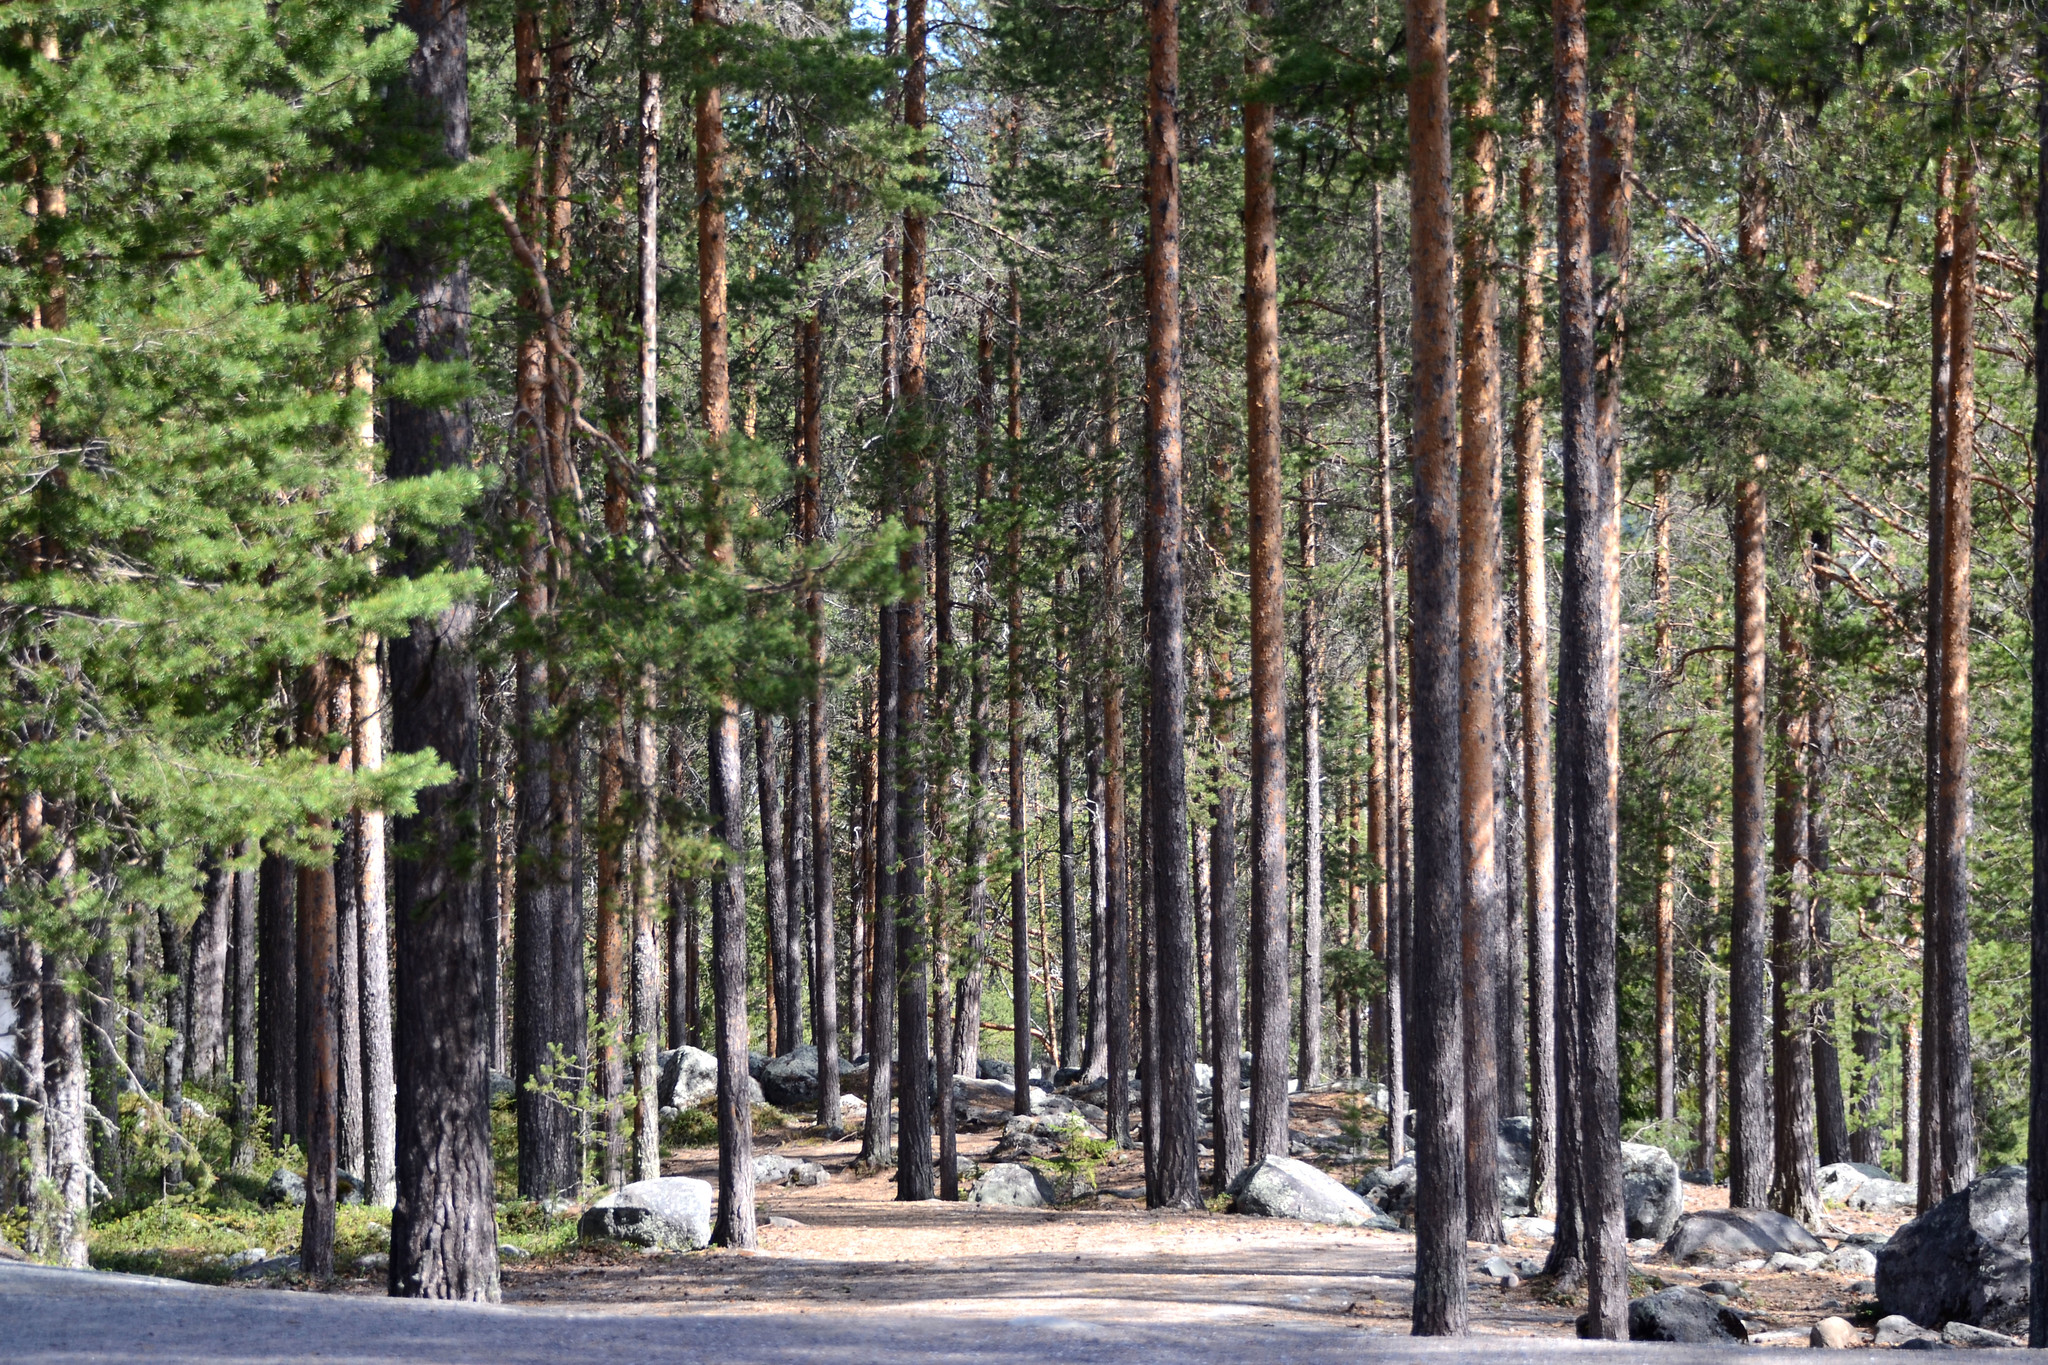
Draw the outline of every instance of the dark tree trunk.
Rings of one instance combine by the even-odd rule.
[[[298,1009],[296,997],[296,931],[294,923],[294,874],[290,864],[277,854],[264,854],[259,868],[257,912],[257,973],[258,1043],[257,1100],[270,1114],[267,1140],[273,1148],[281,1146],[284,1138],[298,1136]]]
[[[416,814],[398,821],[394,839],[402,851],[394,871],[397,977],[395,1007],[397,1197],[392,1219],[389,1289],[396,1296],[495,1301],[499,1293],[487,1079],[484,1064],[489,1002],[483,996],[486,949],[472,846],[477,774],[477,678],[468,644],[476,611],[466,602],[419,621],[389,647],[394,749],[408,753],[431,751],[453,771],[453,782],[420,792]],[[384,336],[392,365],[460,364],[467,360],[470,295],[466,264],[445,257],[444,241],[421,223],[386,254],[390,287],[413,300]],[[405,80],[390,87],[395,117],[413,126],[451,164],[468,158],[467,10],[444,0],[405,0],[399,17],[420,39]],[[388,473],[395,480],[469,467],[473,434],[467,408],[429,409],[394,396],[387,422]],[[465,525],[397,546],[397,568],[409,577],[438,570],[468,570],[474,533]]]
[[[896,785],[898,700],[895,608],[883,607],[879,613],[877,681],[878,737],[875,763],[878,776],[874,821],[876,884],[873,926],[873,970],[870,978],[869,1019],[872,1032],[866,1121],[860,1164],[873,1171],[893,1164],[891,1107],[893,1086],[894,1024],[893,1004],[896,988]]]
[[[1561,608],[1560,711],[1569,718],[1560,735],[1560,778],[1574,811],[1565,848],[1573,866],[1569,911],[1578,921],[1578,962],[1573,977],[1578,995],[1581,1206],[1589,1292],[1590,1335],[1619,1341],[1627,1336],[1628,1271],[1622,1169],[1617,985],[1620,588],[1620,385],[1629,248],[1627,176],[1632,165],[1635,116],[1625,91],[1612,110],[1594,116],[1590,160],[1592,200],[1591,259],[1571,267],[1579,279],[1593,284],[1591,319],[1600,329],[1600,347],[1589,377],[1577,371],[1580,329],[1561,325],[1560,377],[1565,410],[1563,455],[1566,537]],[[1590,434],[1581,403],[1590,377],[1594,401]],[[1567,270],[1560,208],[1560,281]]]
[[[713,874],[712,915],[719,1156],[718,1198],[713,1240],[718,1245],[749,1251],[757,1245],[749,1097],[745,877],[742,841],[744,810],[738,701],[726,694],[715,701],[708,722],[708,769],[714,837],[726,846],[723,863]],[[713,450],[721,450],[731,437],[726,272],[725,162],[719,87],[708,72],[694,99],[694,133],[699,322],[699,413]],[[735,553],[722,486],[712,482],[705,493],[706,555],[721,572],[733,572]],[[721,0],[692,0],[692,27],[704,31],[723,25]]]
[[[1765,859],[1764,822],[1766,776],[1763,703],[1766,661],[1766,514],[1762,452],[1756,453],[1750,473],[1738,484],[1734,514],[1734,581],[1732,922],[1730,944],[1730,1093],[1729,1196],[1732,1207],[1763,1208],[1769,1203],[1773,1169],[1771,1099],[1766,1067],[1768,1044],[1768,988],[1765,972],[1768,871]],[[1745,144],[1738,219],[1740,255],[1752,289],[1762,287],[1766,194],[1760,133]]]
[[[1228,643],[1220,639],[1210,660],[1210,725],[1216,776],[1209,847],[1210,937],[1210,1028],[1212,1079],[1212,1144],[1214,1184],[1219,1193],[1227,1189],[1245,1167],[1245,1118],[1238,1099],[1243,1082],[1241,1058],[1243,1045],[1240,944],[1242,924],[1237,891],[1237,784],[1231,780],[1238,756],[1232,712],[1234,692]],[[1220,566],[1231,565],[1232,499],[1227,458],[1219,446],[1212,468],[1215,514],[1210,532],[1212,550]]]
[[[1247,100],[1244,106],[1247,435],[1250,570],[1251,888],[1248,991],[1253,1055],[1248,1159],[1253,1162],[1288,1153],[1288,1037],[1289,1009],[1286,738],[1284,584],[1278,332],[1274,107],[1263,100]],[[1246,74],[1254,89],[1274,71],[1271,48],[1256,44],[1247,53]],[[1272,19],[1272,0],[1246,0],[1254,24]]]
[[[1378,920],[1382,927],[1386,988],[1383,1012],[1387,1067],[1389,1160],[1398,1161],[1405,1151],[1408,1104],[1407,1027],[1406,922],[1402,875],[1405,853],[1401,777],[1399,637],[1396,610],[1396,555],[1392,441],[1386,332],[1382,187],[1375,183],[1373,194],[1372,243],[1372,310],[1374,337],[1375,442],[1378,467],[1379,662],[1384,713],[1378,730],[1382,832],[1375,838],[1381,873]]]
[[[1831,898],[1825,892],[1824,880],[1831,870],[1831,846],[1827,812],[1827,792],[1834,741],[1826,706],[1816,697],[1808,720],[1812,757],[1808,780],[1808,853],[1811,869],[1810,914],[1812,954],[1811,983],[1817,997],[1813,1005],[1813,1057],[1816,1118],[1820,1166],[1853,1160],[1836,1031],[1835,977],[1832,938]],[[1826,533],[1815,533],[1815,552],[1829,551]]]
[[[238,1174],[247,1174],[254,1165],[254,1127],[257,1099],[257,971],[258,875],[253,869],[239,868],[232,874],[233,926],[231,937],[231,985],[233,1049],[232,1078],[234,1091],[232,1121],[234,1140],[229,1166]],[[253,851],[246,842],[236,849],[236,862],[244,861]]]
[[[1860,1081],[1855,1107],[1856,1127],[1850,1132],[1848,1160],[1876,1165],[1881,1161],[1885,1144],[1880,1116],[1883,1097],[1881,1069],[1885,1037],[1879,1026],[1879,1017],[1869,1001],[1865,998],[1854,1005],[1851,1041],[1857,1058]]]
[[[2031,1018],[2035,1021],[2030,1060],[2029,1199],[2030,1246],[2034,1249],[2030,1274],[2030,1342],[2037,1348],[2048,1344],[2048,1042],[2038,1021],[2048,1020],[2048,660],[2038,644],[2048,632],[2048,515],[2037,496],[2030,580],[2034,648],[2031,655],[2031,823],[2033,876],[2031,914]],[[2048,23],[2037,22],[2035,65],[2037,77],[2036,293],[2033,321],[2035,356],[2039,357],[2048,343],[2048,166]],[[2032,440],[2036,489],[2048,475],[2048,371],[2036,364],[2036,422]]]
[[[333,1276],[338,1158],[341,1032],[340,1027],[340,951],[335,875],[332,859],[324,859],[298,870],[301,1005],[306,1014],[308,1051],[299,1061],[306,1083],[306,1198],[303,1207],[300,1254],[302,1273],[314,1281],[327,1280]],[[326,663],[315,665],[314,713],[325,710]],[[316,724],[308,738],[316,743],[324,738],[324,727]],[[314,821],[313,830],[321,830],[325,821]]]
[[[1122,556],[1123,497],[1114,350],[1105,369],[1105,406],[1100,471],[1102,495],[1099,511],[1102,605],[1102,800],[1105,928],[1102,967],[1106,982],[1107,1138],[1121,1146],[1130,1143],[1129,1084],[1131,1073],[1131,978],[1129,888],[1129,846],[1126,809],[1122,608],[1123,581]]]
[[[191,1079],[211,1082],[220,1080],[226,1058],[225,1011],[226,976],[230,921],[232,913],[232,875],[215,863],[209,865],[202,910],[190,933],[184,1014],[187,1020],[186,1072]]]
[[[337,1127],[337,1168],[359,1175],[365,1170],[366,1138],[363,1102],[363,1048],[361,1004],[361,950],[360,881],[354,874],[359,854],[351,817],[343,816],[341,837],[335,848],[331,867],[336,909],[336,1053],[338,1072]],[[483,911],[487,949],[495,943],[495,916],[491,907],[493,871],[487,858],[484,873],[486,889]],[[486,997],[491,1003],[491,1035],[495,1041],[497,1014],[495,989],[486,988]],[[496,978],[494,954],[486,952],[492,983]],[[488,819],[482,825],[487,849],[491,832]],[[483,802],[487,810],[491,803],[487,795]]]
[[[164,1023],[169,1035],[164,1052],[161,1099],[173,1133],[170,1157],[164,1168],[164,1183],[173,1189],[184,1184],[182,1137],[177,1134],[182,1125],[184,1067],[188,1027],[185,1015],[185,982],[184,933],[168,911],[159,911],[158,920],[165,980]]]
[[[1444,0],[1406,0],[1411,236],[1414,500],[1409,552],[1415,885],[1415,957],[1413,965],[1417,1134],[1416,1263],[1412,1326],[1415,1335],[1462,1335],[1467,1331],[1465,1141],[1460,951],[1461,909],[1458,586],[1459,566],[1455,257],[1448,68],[1450,58]]]
[[[111,1041],[118,1035],[113,956],[105,922],[96,926],[97,943],[86,964],[96,998],[88,1005],[85,1045],[90,1071],[90,1101],[101,1115],[117,1115],[122,1076],[118,1051]],[[125,1194],[119,1131],[109,1132],[104,1125],[95,1125],[92,1140],[95,1169],[116,1199]],[[18,1146],[8,1160],[0,1163],[0,1207],[13,1208],[28,1201],[9,1186],[26,1174],[17,1163],[28,1155]],[[40,1076],[35,1084],[23,1084],[19,1076],[8,1075],[0,1084],[19,1089],[32,1101],[40,1105]],[[10,972],[22,968],[22,943],[0,936],[0,947],[14,954],[9,963]],[[22,1061],[20,1009],[16,1005],[17,1045],[10,1053],[12,1060]],[[0,1132],[14,1138],[15,1122],[0,1125]],[[0,992],[13,984],[0,980]],[[34,1120],[23,1114],[21,1127]]]
[[[1060,945],[1059,1041],[1058,1064],[1071,1069],[1081,1062],[1081,984],[1080,943],[1076,887],[1070,708],[1070,664],[1064,615],[1056,628],[1054,724],[1056,812],[1058,830]],[[1064,608],[1065,578],[1056,580],[1057,607]]]
[[[1922,1040],[1936,1036],[1931,1023],[1940,1011],[1943,880],[1934,872],[1939,859],[1941,740],[1940,700],[1944,677],[1942,666],[1945,559],[1945,522],[1949,405],[1952,376],[1949,291],[1954,259],[1954,157],[1945,150],[1937,173],[1934,248],[1930,274],[1930,377],[1926,583],[1924,604],[1926,673],[1924,705],[1925,743],[1925,788],[1922,929]],[[1918,1189],[1918,1207],[1924,1212],[1940,1200],[1932,1174],[1939,1168],[1940,1117],[1937,1099],[1942,1058],[1930,1043],[1918,1070],[1914,1104],[1900,1106],[1918,1115],[1910,1124],[1914,1139],[1906,1160]]]
[[[1719,1004],[1715,987],[1716,975],[1711,969],[1700,972],[1700,1031],[1699,1114],[1695,1164],[1711,1180],[1715,1176],[1719,1147],[1720,1093]],[[1710,891],[1715,893],[1713,917],[1700,934],[1700,954],[1711,964],[1715,958],[1714,942],[1718,915],[1718,865],[1710,852]]]
[[[1498,1033],[1499,925],[1509,916],[1497,844],[1496,768],[1502,664],[1500,617],[1501,456],[1498,294],[1494,249],[1498,140],[1493,128],[1498,0],[1475,0],[1468,9],[1469,91],[1462,113],[1472,131],[1460,246],[1459,493],[1460,741],[1462,902],[1461,951],[1465,1105],[1464,1122],[1468,1237],[1497,1242],[1504,1236],[1498,1192],[1499,1065]]]
[[[1147,361],[1148,539],[1151,597],[1148,603],[1150,738],[1145,804],[1149,836],[1147,860],[1156,984],[1152,1011],[1159,1041],[1148,1076],[1157,1095],[1158,1133],[1155,1207],[1192,1209],[1202,1206],[1197,1153],[1194,914],[1189,885],[1189,839],[1185,775],[1186,667],[1180,267],[1180,0],[1147,0],[1150,47],[1147,158],[1149,222],[1146,280],[1148,327]],[[1014,775],[1013,843],[1022,855],[1021,782]],[[1028,1058],[1028,1005],[1019,1010],[1019,1059]],[[1023,880],[1020,861],[1013,890],[1021,921]],[[1021,771],[1021,738],[1012,738],[1012,762]],[[1013,735],[1021,718],[1021,699],[1013,700]],[[1017,959],[1020,975],[1025,963],[1020,932]],[[1027,982],[1018,982],[1020,1004],[1028,999]],[[1020,628],[1013,596],[1013,632]]]
[[[928,661],[925,646],[924,588],[927,553],[925,538],[931,495],[927,440],[927,224],[923,213],[915,207],[904,212],[901,381],[899,386],[903,410],[899,467],[902,521],[910,534],[898,568],[910,589],[897,611],[898,754],[894,776],[897,787],[897,1008],[901,1074],[899,1086],[901,1135],[897,1182],[897,1199],[913,1202],[933,1197],[932,1129],[933,1077],[930,1065],[930,963],[925,884],[927,797],[925,723]],[[904,87],[904,123],[915,133],[926,128],[927,32],[925,0],[907,0],[905,7],[907,69]],[[915,175],[923,175],[922,153],[914,156]],[[950,1105],[951,1078],[941,1078]]]
[[[1514,441],[1519,497],[1517,556],[1519,619],[1524,886],[1526,903],[1528,1059],[1531,1129],[1530,1208],[1543,1216],[1556,1209],[1558,1158],[1556,911],[1552,781],[1543,413],[1541,392],[1543,285],[1547,254],[1543,244],[1540,139],[1543,122],[1542,100],[1533,98],[1524,130],[1530,144],[1519,172],[1521,263],[1517,308],[1517,402]]]
[[[1084,741],[1084,779],[1088,794],[1089,838],[1090,924],[1086,1051],[1082,1069],[1089,1080],[1100,1079],[1108,1073],[1107,922],[1107,872],[1106,795],[1102,745],[1102,709],[1095,683],[1083,680]]]
[[[1302,706],[1301,735],[1303,759],[1302,816],[1302,931],[1300,961],[1301,998],[1297,1073],[1303,1090],[1319,1085],[1324,1075],[1322,1027],[1324,1010],[1323,965],[1325,866],[1323,824],[1324,787],[1322,682],[1323,650],[1321,611],[1315,582],[1318,556],[1317,473],[1312,464],[1303,473],[1298,532],[1302,566],[1302,596],[1298,658],[1300,669]]]
[[[1972,497],[1974,458],[1974,350],[1975,274],[1978,234],[1973,149],[1966,146],[1958,160],[1954,258],[1948,303],[1951,377],[1948,405],[1942,572],[1940,729],[1935,818],[1930,833],[1929,884],[1939,886],[1940,932],[1934,936],[1938,989],[1926,1032],[1941,1062],[1935,1098],[1940,1122],[1939,1165],[1923,1174],[1922,1198],[1940,1199],[1967,1188],[1976,1173],[1968,978],[1970,791],[1969,638],[1971,603]]]
[[[1022,550],[1023,506],[1022,483],[1021,295],[1018,274],[1013,266],[1009,275],[1008,402],[1009,523],[1006,532],[1007,619],[1008,649],[1006,676],[1009,784],[1009,850],[1012,863],[1010,895],[1013,1040],[1013,1103],[1017,1114],[1030,1114],[1033,1096],[1028,1081],[1032,1065],[1031,997],[1025,854],[1025,770],[1023,718],[1025,684],[1023,675]]]
[[[815,963],[813,991],[819,1086],[818,1122],[830,1135],[840,1134],[839,1019],[836,943],[835,871],[833,857],[825,598],[815,584],[805,595],[810,628],[809,645],[814,680],[808,701],[807,748],[812,916]],[[822,426],[822,339],[819,314],[814,308],[802,318],[799,342],[800,391],[799,424],[803,456],[800,486],[799,532],[804,544],[813,545],[820,539],[825,450]],[[854,957],[859,956],[859,935],[855,934]]]
[[[787,949],[790,924],[780,796],[773,718],[756,710],[753,720],[757,806],[760,831],[767,955],[765,979],[772,996],[773,1030],[767,1041],[771,1055],[782,1056],[795,1048],[799,1027],[791,991],[792,964]]]
[[[1810,983],[1810,854],[1807,798],[1810,697],[1804,614],[1811,611],[1811,557],[1802,545],[1792,585],[1798,604],[1780,612],[1779,625],[1778,753],[1773,818],[1773,912],[1772,921],[1774,1160],[1772,1207],[1817,1231],[1822,1225],[1815,1151],[1811,1006],[1804,998]]]

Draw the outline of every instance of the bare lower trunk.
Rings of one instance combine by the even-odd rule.
[[[1401,698],[1396,600],[1396,546],[1385,299],[1382,187],[1374,185],[1372,230],[1372,309],[1374,338],[1375,442],[1378,465],[1379,657],[1384,715],[1379,730],[1383,831],[1376,841],[1382,885],[1383,963],[1387,970],[1383,1013],[1387,1068],[1389,1160],[1398,1161],[1406,1149],[1408,1011],[1406,934],[1408,919],[1404,894],[1405,828],[1401,754]]]
[[[1498,1241],[1503,1235],[1498,1187],[1499,1072],[1497,924],[1508,916],[1497,846],[1496,761],[1502,662],[1500,622],[1501,459],[1498,295],[1493,242],[1498,141],[1493,130],[1497,0],[1475,0],[1468,10],[1470,91],[1463,113],[1473,130],[1464,202],[1460,273],[1459,474],[1459,721],[1462,896],[1460,943],[1464,1054],[1466,1226],[1473,1240]]]
[[[45,1214],[39,1221],[47,1231],[42,1253],[61,1265],[83,1270],[88,1264],[87,1232],[92,1178],[87,1108],[89,1072],[84,1053],[82,1023],[76,996],[69,983],[77,961],[66,953],[50,952],[42,957],[41,1002],[44,1118],[43,1123],[47,1168]],[[57,881],[68,882],[70,854],[68,836]]]
[[[1417,1122],[1416,1273],[1411,1330],[1417,1335],[1463,1335],[1467,1329],[1465,1243],[1466,1223],[1463,1013],[1461,1006],[1461,887],[1458,592],[1460,566],[1454,275],[1455,256],[1446,14],[1443,0],[1407,0],[1405,30],[1409,77],[1408,114],[1411,208],[1414,499],[1409,554],[1415,887],[1414,1027]]]
[[[893,1164],[891,1105],[895,1032],[893,1004],[896,987],[896,856],[897,672],[895,607],[883,607],[879,613],[877,683],[878,737],[875,762],[879,777],[875,804],[876,889],[873,926],[873,962],[869,1016],[872,1033],[866,1122],[859,1163],[873,1171]]]
[[[1304,585],[1299,656],[1303,704],[1302,901],[1300,1036],[1297,1071],[1303,1090],[1319,1084],[1323,1076],[1323,972],[1324,900],[1322,704],[1322,629],[1314,579],[1318,554],[1315,470],[1311,467],[1303,475],[1299,530]]]
[[[1815,1146],[1810,1004],[1804,998],[1810,983],[1809,915],[1811,878],[1807,793],[1809,679],[1802,607],[1810,611],[1811,559],[1803,552],[1792,586],[1799,606],[1781,613],[1779,623],[1779,699],[1777,777],[1774,797],[1772,965],[1773,995],[1774,1175],[1771,1206],[1814,1230],[1822,1227]]]
[[[1288,1152],[1288,1021],[1286,779],[1283,544],[1284,510],[1282,505],[1273,106],[1250,99],[1244,105],[1245,177],[1245,282],[1251,665],[1251,876],[1249,1001],[1253,1063],[1248,1157],[1253,1163]],[[1255,46],[1247,55],[1247,77],[1255,86],[1275,69],[1271,51]],[[1258,21],[1273,15],[1272,0],[1248,0],[1248,12]]]
[[[1733,816],[1733,903],[1730,948],[1730,1203],[1734,1207],[1763,1208],[1769,1203],[1773,1163],[1771,1101],[1766,1070],[1767,1042],[1766,921],[1768,901],[1764,842],[1765,764],[1763,697],[1766,662],[1766,603],[1764,457],[1760,451],[1737,489],[1734,515]],[[1761,138],[1753,138],[1745,147],[1739,215],[1741,257],[1754,285],[1763,267],[1765,194]]]
[[[1556,1022],[1556,911],[1551,772],[1551,736],[1543,419],[1539,387],[1542,358],[1543,278],[1546,254],[1542,245],[1540,155],[1536,144],[1543,122],[1541,101],[1533,99],[1524,130],[1531,144],[1519,173],[1519,203],[1523,246],[1517,309],[1517,405],[1514,438],[1520,506],[1517,544],[1523,788],[1529,1056],[1531,1143],[1530,1204],[1532,1212],[1547,1216],[1557,1207],[1558,1113]]]
[[[255,1162],[254,1128],[257,1099],[257,1002],[256,998],[257,918],[257,875],[253,869],[239,868],[232,874],[233,926],[231,937],[231,1025],[233,1036],[233,1104],[231,1124],[234,1136],[229,1167],[238,1174],[248,1174]],[[235,849],[237,863],[246,860],[254,851],[246,841]]]
[[[2037,1022],[2048,1018],[2048,660],[2036,642],[2031,655],[2031,822],[2033,878],[2031,904],[2031,1017],[2035,1022],[2030,1058],[2029,1233],[2033,1254],[2030,1275],[2030,1342],[2037,1346],[2048,1345],[2048,1042]],[[2033,322],[2035,355],[2048,346],[2048,304],[2038,294],[2048,279],[2048,170],[2048,81],[2043,81],[2037,99],[2036,296]],[[2033,638],[2038,643],[2048,630],[2048,513],[2036,502],[2030,583]],[[2036,364],[2036,417],[2033,439],[2034,470],[2037,488],[2048,469],[2048,394],[2048,374]],[[2048,25],[2036,29],[2036,71],[2048,72]]]

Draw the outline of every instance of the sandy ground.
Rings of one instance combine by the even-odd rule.
[[[761,1248],[755,1253],[638,1254],[618,1248],[580,1250],[557,1258],[504,1267],[505,1303],[629,1313],[714,1305],[724,1312],[825,1312],[895,1319],[907,1315],[1098,1324],[1230,1320],[1235,1324],[1407,1333],[1414,1243],[1410,1234],[1334,1228],[1205,1212],[1169,1213],[1144,1209],[1142,1168],[1135,1152],[1102,1169],[1096,1198],[1045,1212],[895,1200],[893,1177],[852,1171],[857,1144],[794,1133],[763,1134],[755,1149],[816,1161],[833,1173],[830,1185],[813,1188],[770,1187],[760,1191]],[[1676,1267],[1644,1252],[1632,1292],[1730,1278],[1745,1285],[1737,1304],[1770,1344],[1805,1346],[1807,1327],[1825,1315],[1874,1322],[1874,1305],[1855,1295],[1847,1278],[1823,1273],[1749,1273]],[[1476,1334],[1569,1338],[1584,1300],[1560,1301],[1542,1278],[1509,1289],[1475,1274],[1470,1305]],[[1297,1099],[1292,1127],[1299,1132],[1336,1134],[1338,1099],[1314,1094]],[[1497,1245],[1470,1244],[1473,1266],[1497,1252],[1509,1260],[1542,1259],[1548,1243],[1518,1237]],[[715,1180],[715,1151],[691,1148],[671,1154],[664,1171]],[[1687,1209],[1726,1207],[1726,1189],[1687,1186]],[[1888,1230],[1896,1223],[1837,1211],[1841,1232]],[[983,1157],[996,1140],[994,1132],[962,1133],[962,1158]],[[1353,1177],[1364,1167],[1317,1159],[1337,1176]]]

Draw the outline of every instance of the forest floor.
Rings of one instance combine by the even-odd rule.
[[[681,1304],[715,1306],[723,1312],[825,1312],[890,1320],[904,1315],[1096,1325],[1212,1322],[1406,1335],[1415,1245],[1412,1234],[1328,1227],[1215,1213],[1146,1210],[1141,1157],[1133,1151],[1101,1168],[1096,1196],[1053,1210],[1026,1210],[957,1203],[897,1203],[892,1172],[865,1174],[851,1169],[859,1145],[795,1129],[761,1134],[755,1149],[817,1162],[833,1173],[830,1184],[814,1188],[768,1187],[759,1191],[760,1251],[749,1255],[714,1251],[672,1256],[580,1247],[504,1266],[504,1302],[557,1308],[662,1311]],[[1678,1267],[1642,1251],[1633,1292],[1732,1277],[1745,1285],[1737,1307],[1767,1332],[1763,1343],[1806,1346],[1807,1330],[1819,1317],[1841,1315],[1868,1331],[1877,1311],[1845,1278],[1825,1273],[1747,1273]],[[1541,1278],[1504,1290],[1481,1277],[1471,1287],[1475,1333],[1527,1337],[1571,1337],[1584,1298],[1559,1299]],[[1339,1095],[1297,1096],[1291,1124],[1297,1133],[1335,1136],[1343,1120]],[[1519,1237],[1469,1248],[1474,1267],[1492,1255],[1541,1261],[1548,1242]],[[663,1171],[716,1181],[716,1149],[694,1148],[672,1152]],[[1898,1221],[1831,1210],[1840,1232],[1889,1231]],[[1726,1206],[1726,1187],[1686,1186],[1687,1210]],[[961,1133],[961,1158],[985,1158],[998,1132]],[[1356,1178],[1364,1166],[1317,1158],[1339,1178]]]

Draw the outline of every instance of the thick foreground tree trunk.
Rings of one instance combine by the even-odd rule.
[[[397,1197],[392,1217],[390,1290],[396,1296],[495,1301],[500,1293],[485,1059],[490,1003],[484,996],[486,942],[471,840],[477,770],[476,670],[469,646],[476,610],[465,602],[421,621],[390,645],[393,746],[401,752],[433,751],[453,772],[453,781],[420,793],[416,814],[397,822],[396,843],[404,851],[395,868],[396,959]],[[468,158],[467,9],[443,0],[406,0],[399,15],[420,39],[405,80],[391,87],[398,116],[438,139],[442,158],[455,164]],[[385,335],[385,349],[393,365],[461,363],[468,358],[469,282],[466,264],[449,260],[422,223],[412,242],[391,249],[386,267],[392,288],[412,295],[413,304]],[[428,409],[394,396],[388,414],[388,471],[394,479],[469,467],[472,432],[467,409]],[[474,534],[463,526],[403,547],[399,568],[405,574],[470,567]]]
[[[1460,832],[1458,455],[1456,413],[1454,234],[1446,14],[1443,0],[1406,0],[1411,230],[1414,497],[1409,569],[1412,649],[1410,668],[1415,836],[1414,1083],[1417,1109],[1417,1244],[1412,1329],[1416,1335],[1463,1335],[1467,1329],[1465,1244],[1466,1217],[1461,935],[1462,865]]]

